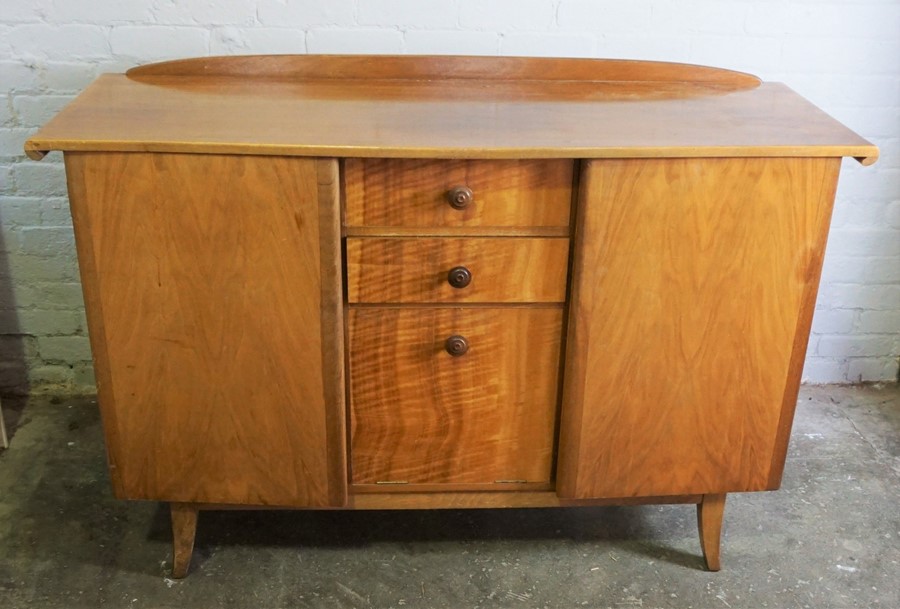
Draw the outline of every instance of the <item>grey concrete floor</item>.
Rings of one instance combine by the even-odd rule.
[[[113,500],[106,473],[98,411],[92,399],[33,398],[27,402],[3,402],[13,435],[11,448],[0,456],[0,608],[157,608],[404,607],[781,608],[871,607],[900,608],[900,387],[809,387],[802,390],[782,491],[731,495],[726,508],[721,573],[707,573],[702,567],[693,506],[396,512],[202,512],[192,573],[182,582],[166,578],[171,561],[167,511],[161,505]]]

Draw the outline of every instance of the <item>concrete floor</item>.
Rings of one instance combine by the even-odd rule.
[[[894,387],[809,387],[802,390],[782,491],[730,496],[726,508],[721,573],[707,573],[702,567],[693,506],[664,506],[493,511],[375,512],[203,512],[191,575],[180,582],[166,578],[171,561],[167,511],[157,504],[123,502],[112,499],[106,472],[97,408],[92,400],[34,398],[28,403],[3,402],[13,431],[12,447],[0,456],[0,608],[116,608],[445,607],[738,608],[787,607],[868,607],[900,608],[900,388]]]

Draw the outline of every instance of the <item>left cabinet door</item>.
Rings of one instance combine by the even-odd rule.
[[[282,506],[340,506],[346,502],[346,456],[337,161],[291,157],[93,152],[65,154],[67,177],[112,481],[117,497],[177,502]]]

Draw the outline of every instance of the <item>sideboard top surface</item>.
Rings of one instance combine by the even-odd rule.
[[[49,151],[133,151],[353,157],[458,158],[588,158],[776,156],[854,156],[866,165],[877,160],[878,149],[781,83],[762,83],[753,75],[707,67],[645,61],[485,57],[343,56],[285,56],[206,58],[151,64],[120,74],[103,74],[24,145],[28,154],[37,160]]]

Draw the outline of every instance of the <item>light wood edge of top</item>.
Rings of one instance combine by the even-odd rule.
[[[859,156],[853,156],[854,159],[864,166],[871,166],[878,160],[879,156],[879,152],[876,147],[873,152],[867,155]]]
[[[233,154],[267,156],[295,156],[352,158],[515,159],[541,159],[564,158],[591,159],[616,158],[691,158],[776,157],[852,157],[866,167],[878,161],[879,151],[875,145],[843,146],[831,146],[685,147],[619,147],[451,149],[439,147],[397,148],[337,146],[311,146],[234,143],[162,142],[125,142],[108,140],[45,140],[30,138],[24,143],[25,154],[32,160],[39,161],[52,150],[69,151],[183,153],[208,154]]]

